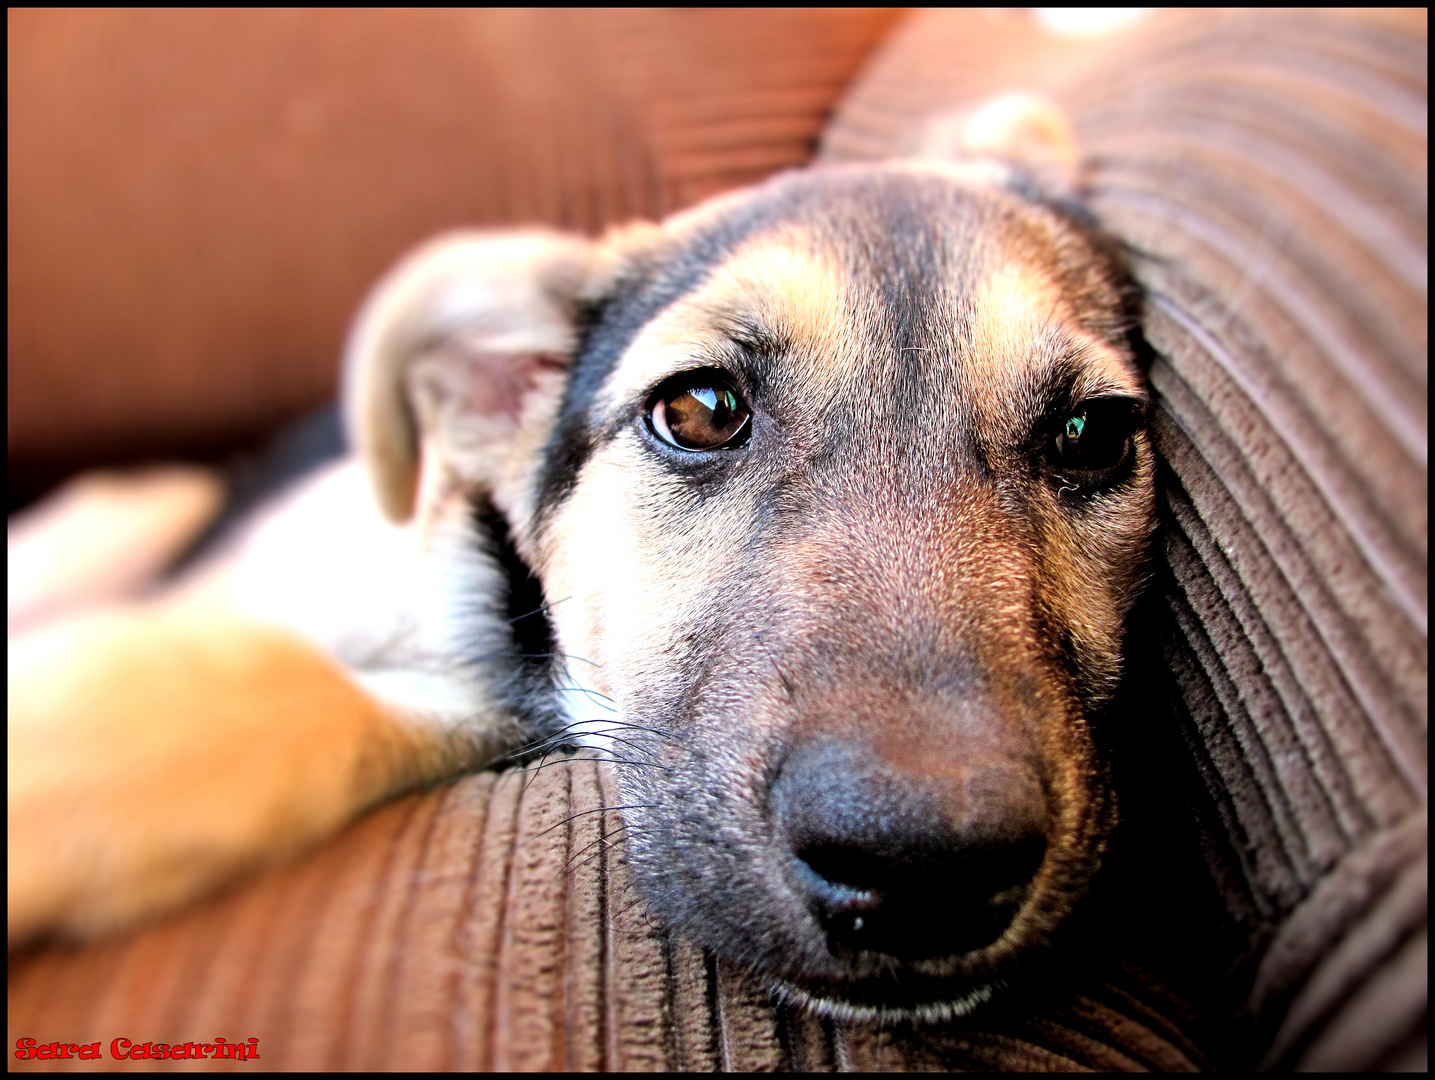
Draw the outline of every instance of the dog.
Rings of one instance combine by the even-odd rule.
[[[655,224],[628,225],[596,241],[542,230],[450,234],[416,251],[375,288],[346,349],[343,411],[356,455],[308,476],[255,515],[212,557],[155,596],[81,607],[10,639],[10,941],[47,931],[93,934],[178,904],[236,873],[301,848],[392,793],[486,764],[517,747],[589,746],[613,760],[634,876],[654,915],[695,942],[758,970],[780,995],[836,1016],[938,1018],[970,1012],[1049,939],[1097,870],[1116,808],[1090,729],[1121,677],[1123,623],[1142,585],[1155,516],[1154,468],[1132,290],[1112,246],[992,150],[992,112],[985,113],[982,158],[823,168],[783,175]],[[1064,128],[1008,99],[996,113],[1024,141]]]

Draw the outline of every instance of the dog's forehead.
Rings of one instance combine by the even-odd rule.
[[[766,345],[772,361],[794,366],[791,375],[869,383],[906,354],[923,354],[930,363],[980,356],[985,380],[1017,375],[1045,334],[1099,340],[1118,319],[1119,298],[1082,237],[1055,215],[1000,189],[933,171],[875,168],[819,171],[790,177],[673,219],[617,275],[578,377],[590,408],[616,405],[668,375],[705,363],[724,367],[723,355],[733,345]]]

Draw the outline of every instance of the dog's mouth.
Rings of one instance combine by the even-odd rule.
[[[981,982],[930,979],[919,975],[898,979],[895,975],[888,979],[878,979],[832,987],[807,985],[778,979],[771,985],[771,992],[778,999],[841,1021],[892,1023],[907,1021],[934,1023],[968,1015],[994,997],[1000,985],[995,981]]]
[[[769,882],[801,953],[790,957],[795,976],[776,973],[816,999],[912,1008],[968,997],[972,987],[985,984],[1030,935],[1033,913],[1046,906],[1059,852],[1048,852],[1055,797],[1035,767],[1014,756],[983,757],[973,752],[958,762],[929,766],[905,756],[899,766],[863,741],[826,738],[801,744],[783,757],[767,795]]]
[[[1033,927],[1041,925],[1048,873],[1027,874],[1032,861],[1043,864],[1045,841],[1038,837],[1021,859],[1008,859],[1000,876],[1021,878],[994,891],[979,887],[980,902],[941,873],[888,873],[881,887],[856,888],[808,873],[804,888],[811,920],[809,935],[821,937],[826,955],[801,973],[775,973],[773,989],[784,1000],[842,1019],[938,1021],[967,1014],[990,999],[1017,957],[1030,950]]]
[[[968,952],[933,956],[918,960],[906,959],[876,950],[849,951],[839,946],[833,957],[844,973],[817,977],[772,976],[772,991],[780,998],[839,1019],[895,1021],[900,1020],[938,1021],[966,1015],[990,999],[1005,979],[999,972],[1009,970],[1011,948],[1005,948],[1000,940]]]

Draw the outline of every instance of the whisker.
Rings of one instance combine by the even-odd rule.
[[[644,897],[636,893],[628,903],[616,907],[610,916],[610,922],[615,923],[624,916],[631,915],[635,912],[641,920],[652,932],[661,934],[664,930],[651,922]]]
[[[562,731],[546,737],[515,748],[507,752],[505,756],[514,759],[531,754],[561,748],[570,743],[572,739],[591,732],[584,730],[580,730],[576,729]]]
[[[544,738],[516,747],[495,760],[511,759],[516,761],[520,757],[547,749],[559,749],[577,737],[591,735],[602,737],[625,745],[640,753],[652,753],[647,748],[635,740],[612,734],[608,726],[611,722],[606,721],[596,722],[605,725],[601,727],[580,727],[578,722],[568,725],[561,730]],[[611,725],[617,730],[624,730],[626,725]]]
[[[611,824],[611,832],[605,829],[591,841],[576,851],[570,852],[570,860],[588,851],[597,844],[616,839],[620,833],[624,833],[628,828],[628,823],[623,817],[619,816]],[[598,828],[603,829],[601,821]]]
[[[602,670],[602,666],[586,658],[571,654],[560,652],[554,652],[546,655],[551,658],[554,657],[563,657],[564,659],[575,660],[589,665],[598,670]]]
[[[599,723],[618,726],[646,732],[676,741],[682,740],[680,734],[667,729],[657,728],[636,723],[630,720],[616,716],[600,719],[583,719],[571,721],[565,728],[587,723]]]
[[[669,767],[650,762],[625,759],[607,758],[602,760],[613,763],[658,769],[662,771],[673,771]],[[550,767],[570,764],[566,759],[561,761],[543,762],[537,765],[525,766],[522,771],[531,775]]]
[[[657,736],[675,741],[681,741],[681,734],[664,729],[656,728],[635,723],[631,721],[613,718],[607,718],[600,722],[635,730],[647,732]]]
[[[621,722],[614,719],[606,718],[599,720],[595,718],[573,720],[537,738],[512,748],[508,753],[517,753],[536,748],[556,738],[562,738],[565,734],[577,732],[583,725],[595,724],[622,726]]]
[[[565,866],[565,873],[572,874],[596,860],[620,848],[626,841],[626,836],[617,835],[611,840],[606,837],[601,837],[586,845],[572,856]],[[596,847],[600,849],[596,851],[591,851]]]
[[[788,695],[789,701],[794,701],[796,696],[792,686],[787,677],[773,655],[765,640],[765,632],[760,631],[754,636],[764,651],[777,674]]]
[[[620,804],[618,805],[597,807],[571,814],[555,824],[527,838],[534,839],[571,823],[581,817],[597,813],[613,810],[648,808],[654,808],[659,804]]]
[[[602,732],[583,731],[576,733],[582,735],[593,734],[624,745],[632,751],[652,756],[653,752],[638,742],[634,740]]]
[[[663,771],[674,771],[669,767],[655,763],[657,762],[626,759],[608,758],[602,758],[604,762],[616,764],[653,768]],[[554,762],[550,764],[562,764],[562,762]],[[538,766],[538,768],[548,767],[546,765]]]
[[[581,693],[590,698],[604,702],[612,703],[614,699],[599,692],[580,686],[555,686],[554,689],[557,692]],[[601,706],[606,707],[616,710],[616,705]]]
[[[510,625],[527,618],[540,613],[546,613],[559,604],[572,599],[572,595],[557,601],[547,602],[532,610],[506,620]]]

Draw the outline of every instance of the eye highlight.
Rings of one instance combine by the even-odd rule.
[[[725,381],[706,375],[669,383],[659,390],[649,411],[649,420],[652,431],[664,442],[679,449],[695,452],[735,447],[745,441],[751,411],[735,389]]]
[[[1064,469],[1091,474],[1109,473],[1125,463],[1131,453],[1132,437],[1141,420],[1141,405],[1129,398],[1096,398],[1077,404],[1061,419],[1060,426],[1052,444],[1052,462]]]

